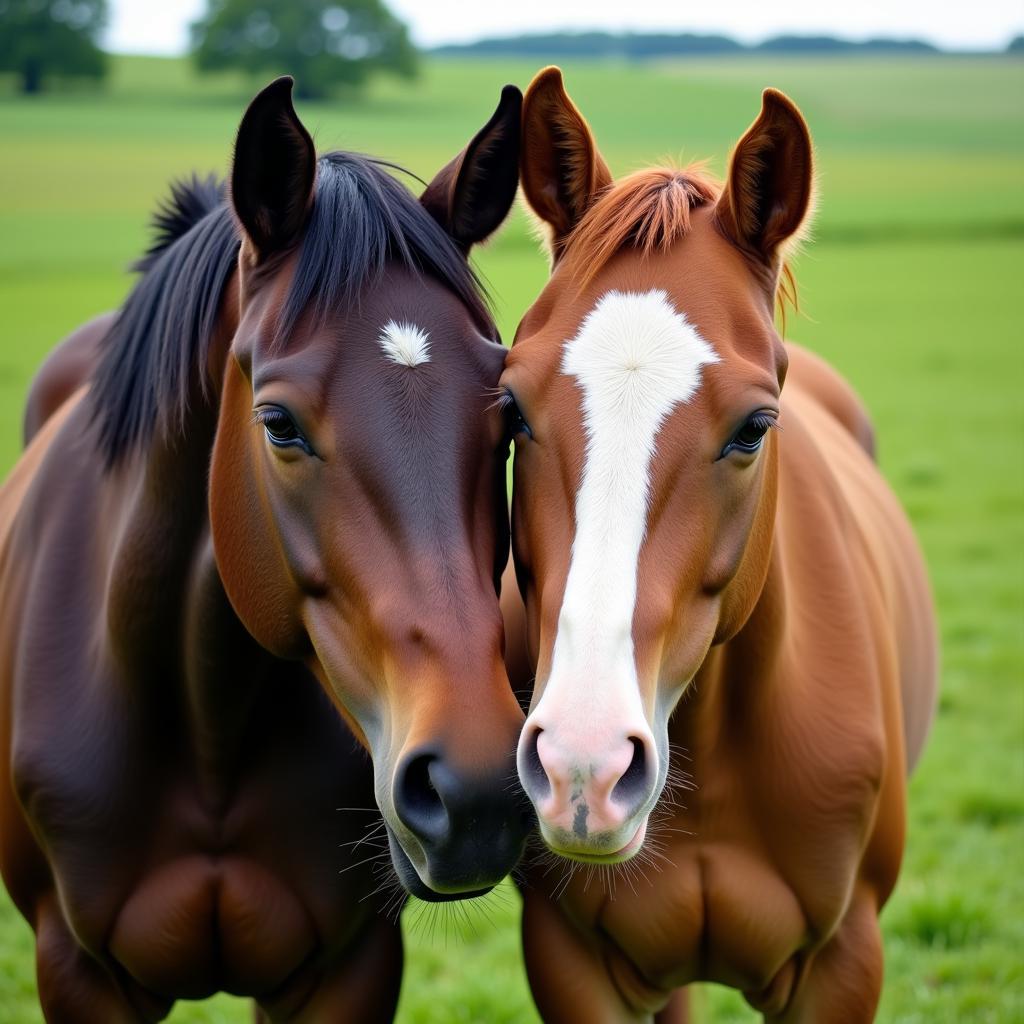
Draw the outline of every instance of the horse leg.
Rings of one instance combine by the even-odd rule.
[[[522,925],[525,963],[532,994],[541,1018],[547,1024],[647,1024],[653,1021],[652,1013],[637,1010],[628,1005],[607,969],[600,938],[595,935],[587,936],[567,920],[554,901],[527,889],[523,891],[523,910]]]
[[[867,1024],[874,1021],[881,990],[883,971],[883,952],[875,899],[860,892],[855,898],[837,932],[810,962],[793,998],[784,1012],[777,1015],[766,1015],[765,1020],[775,1024]]]
[[[39,902],[36,923],[36,963],[38,995],[46,1024],[140,1024],[162,1020],[172,1004],[155,1002],[141,1008],[132,1005],[122,988],[107,970],[80,947],[67,926],[54,895],[50,894]]]
[[[333,971],[325,975],[298,1012],[281,1018],[271,1010],[262,1010],[265,1016],[256,1018],[257,1022],[287,1020],[289,1024],[388,1024],[394,1019],[400,990],[403,965],[403,951],[400,927],[382,918],[371,926],[367,933],[358,938],[352,948],[352,955],[338,963]]]

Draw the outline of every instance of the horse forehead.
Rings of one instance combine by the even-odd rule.
[[[576,333],[564,343],[561,364],[562,372],[575,377],[585,392],[594,392],[620,406],[624,413],[641,410],[648,403],[659,405],[686,401],[700,384],[700,366],[719,361],[713,347],[683,313],[677,309],[665,289],[623,290],[616,288],[603,293],[583,319]]]
[[[542,430],[557,439],[553,448],[576,502],[578,516],[597,522],[613,536],[616,530],[606,515],[612,508],[629,508],[641,537],[662,428],[675,410],[694,403],[705,382],[706,368],[721,361],[715,348],[661,290],[622,291],[614,288],[592,299],[591,307],[572,332],[557,345],[558,363],[550,367],[550,396]]]
[[[378,338],[378,342],[386,357],[398,365],[413,368],[431,361],[431,342],[429,332],[419,326],[410,319],[391,319],[384,325]]]
[[[256,316],[258,327],[236,340],[236,351],[248,351],[254,364],[275,376],[292,374],[319,379],[325,387],[370,375],[376,377],[384,365],[412,370],[427,364],[436,364],[435,386],[466,384],[477,389],[495,384],[506,354],[500,343],[488,339],[462,301],[441,283],[395,267],[348,305],[333,310],[316,325],[305,318],[282,344],[274,332],[281,297],[271,294],[261,304]]]
[[[483,383],[493,385],[500,374],[504,356],[499,346],[488,339],[486,330],[458,296],[442,282],[397,266],[390,269],[361,299],[356,312],[360,330],[368,335],[375,355],[390,363],[412,368],[426,364],[443,364],[446,376],[453,375],[474,381],[482,376],[487,378]]]
[[[573,274],[557,270],[522,322],[529,330],[533,317],[540,321],[536,329],[513,346],[509,364],[526,377],[551,380],[557,374],[562,357],[560,343],[574,336],[602,298],[612,293],[628,294],[663,293],[667,302],[713,345],[723,362],[736,350],[747,356],[752,343],[761,348],[773,329],[772,303],[766,295],[764,279],[759,278],[745,256],[719,233],[708,211],[698,210],[693,213],[693,229],[669,249],[651,253],[629,248],[617,252],[581,292]]]
[[[602,451],[610,459],[650,457],[654,452],[657,434],[663,420],[677,406],[691,400],[703,384],[703,367],[720,361],[715,348],[675,305],[664,290],[624,291],[613,288],[599,297],[574,334],[563,343],[560,372],[575,384],[587,442],[588,461],[599,457]]]

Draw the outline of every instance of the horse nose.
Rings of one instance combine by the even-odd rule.
[[[595,839],[603,833],[614,836],[643,809],[656,782],[657,754],[652,734],[645,723],[615,730],[603,737],[595,735],[584,745],[534,721],[527,724],[520,749],[520,774],[524,789],[536,808],[541,821],[549,827],[578,840]]]
[[[512,870],[519,858],[531,822],[529,809],[509,772],[510,764],[504,765],[505,771],[477,773],[460,769],[439,750],[424,749],[407,754],[396,771],[393,790],[394,809],[399,820],[416,839],[423,852],[429,876],[428,886],[441,893],[493,886]]]
[[[408,756],[396,774],[394,790],[394,806],[399,819],[421,842],[436,843],[443,840],[450,828],[449,813],[434,778],[439,774],[438,755],[426,751]],[[450,780],[445,779],[441,788],[450,789]]]

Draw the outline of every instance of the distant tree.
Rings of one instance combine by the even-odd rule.
[[[194,57],[201,71],[239,68],[262,74],[282,72],[295,75],[297,95],[308,99],[323,96],[335,86],[358,86],[375,71],[384,71],[410,78],[415,73],[417,54],[408,37],[406,27],[378,0],[208,0],[207,13],[191,26]]]
[[[500,56],[524,57],[536,60],[555,60],[573,58],[604,58],[645,59],[700,54],[728,54],[742,52],[744,48],[737,42],[721,35],[620,33],[591,31],[587,32],[558,32],[483,39],[469,44],[450,44],[437,47],[434,52],[445,55]]]
[[[57,76],[101,78],[106,73],[106,60],[96,41],[106,21],[107,9],[106,0],[0,0],[0,71],[17,73],[20,77],[22,90],[26,93],[36,93],[42,90],[46,77]]]
[[[471,43],[443,45],[434,49],[434,53],[452,56],[495,57],[521,57],[537,60],[556,61],[568,58],[615,58],[638,60],[725,54],[742,55],[768,52],[786,54],[817,54],[828,56],[835,54],[880,52],[935,53],[940,52],[929,43],[912,39],[870,39],[864,42],[847,40],[829,36],[778,36],[752,46],[721,35],[700,35],[689,33],[615,33],[595,32],[562,32],[486,38]]]
[[[1018,35],[1011,40],[1007,46],[1007,52],[1017,54],[1024,53],[1024,35]]]

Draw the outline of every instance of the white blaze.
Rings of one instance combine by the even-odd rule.
[[[429,335],[416,325],[406,322],[397,322],[392,320],[385,325],[380,336],[379,341],[386,355],[396,363],[412,367],[430,361],[429,344]]]
[[[641,714],[631,627],[636,603],[638,562],[647,524],[651,466],[660,425],[676,405],[690,400],[701,384],[701,367],[719,361],[715,351],[659,289],[641,293],[610,291],[602,297],[566,345],[561,370],[574,378],[581,392],[587,442],[581,483],[576,498],[576,531],[555,642],[550,678],[542,700],[573,716],[575,729],[584,729],[604,712],[617,715],[628,707]]]

